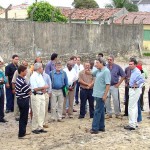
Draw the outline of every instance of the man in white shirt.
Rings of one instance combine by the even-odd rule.
[[[31,98],[31,105],[33,113],[32,124],[32,132],[36,134],[48,132],[44,130],[43,131],[43,127],[45,116],[45,96],[46,90],[50,87],[48,86],[47,86],[42,76],[43,68],[41,63],[35,63],[34,66],[34,71],[32,75],[31,76],[30,81],[32,93]]]
[[[68,61],[67,66],[64,70],[66,73],[68,78],[68,82],[69,88],[68,87],[69,93],[68,91],[68,96],[64,98],[63,111],[63,117],[67,116],[66,115],[66,101],[68,98],[69,106],[68,111],[68,115],[71,119],[73,116],[73,109],[74,93],[75,83],[77,79],[77,75],[75,70],[74,70],[72,61]]]
[[[81,63],[81,56],[80,58],[78,55],[77,59],[76,63],[77,62],[74,67],[75,71],[76,69],[77,77],[76,87],[75,96],[75,103],[78,104],[79,102],[79,97],[78,99],[79,95],[79,89],[80,85],[78,81],[79,75],[79,74],[83,69],[84,71],[84,67]]]

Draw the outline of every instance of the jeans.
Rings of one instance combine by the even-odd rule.
[[[144,104],[144,98],[145,86],[142,87],[142,92],[140,98],[140,104],[141,110],[143,110]]]
[[[86,89],[80,88],[80,102],[81,100],[80,109],[80,116],[84,118],[84,117],[86,113],[85,110],[86,112],[86,103],[88,99],[89,105],[90,118],[93,118],[94,110],[94,97],[92,96],[93,90],[94,89]]]
[[[0,88],[0,119],[1,121],[4,117],[4,89],[2,88]]]
[[[80,84],[77,80],[76,84],[75,95],[75,103],[78,104],[79,102],[79,97],[78,99],[79,91]]]
[[[6,88],[6,110],[14,111],[14,94],[12,92],[12,88],[10,87],[11,88]]]
[[[19,125],[19,130],[18,137],[22,137],[25,136],[26,132],[26,128],[28,120],[29,105],[29,98],[24,99],[20,98],[17,98],[17,103],[19,107],[20,114]]]
[[[96,104],[95,108],[93,121],[92,124],[92,130],[97,131],[101,130],[99,129],[104,129],[105,127],[105,118],[104,114],[105,116],[104,101],[103,102],[102,98],[99,98],[95,97]]]
[[[141,122],[142,120],[141,105],[140,103],[141,95],[140,98],[138,101],[138,115],[137,122]]]

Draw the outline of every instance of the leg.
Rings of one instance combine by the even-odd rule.
[[[74,89],[73,91],[69,91],[69,100],[68,98],[69,103],[68,114],[70,117],[73,115],[73,108],[74,94]]]
[[[4,89],[2,88],[0,88],[0,120],[3,120],[4,116]]]
[[[141,105],[140,104],[141,95],[140,98],[138,101],[138,113],[137,122],[141,122],[142,120]]]
[[[56,108],[57,102],[56,104],[57,100],[57,91],[55,92],[56,91],[52,91],[51,105],[51,118],[55,120],[57,119],[56,112]]]
[[[89,106],[90,118],[93,118],[94,114],[94,97],[92,96],[93,90],[88,90],[88,98]]]
[[[115,115],[120,115],[120,108],[119,103],[118,94],[119,92],[118,91],[119,89],[113,86],[112,87],[111,92],[113,99],[114,109]]]
[[[144,99],[145,86],[142,87],[142,92],[140,98],[140,102],[141,110],[145,110],[143,109],[144,105],[144,101],[143,97]]]
[[[22,137],[25,136],[26,132],[26,128],[28,119],[29,103],[29,99],[18,99],[17,102],[19,107],[20,113],[19,126],[19,130],[18,137]]]
[[[128,116],[128,109],[129,95],[129,87],[125,87],[125,115]]]
[[[16,95],[14,95],[14,115],[16,119],[19,118],[19,107],[18,107]]]
[[[48,112],[49,98],[49,94],[47,93],[45,93],[45,114],[44,125],[48,124]]]
[[[13,96],[11,88],[6,88],[6,110],[11,111],[12,107],[12,104]]]
[[[78,104],[79,102],[78,98],[79,92],[80,83],[77,81],[76,84],[75,97],[75,103]]]
[[[64,98],[63,107],[63,112],[62,114],[65,118],[66,114],[66,101],[67,103],[68,96]]]
[[[99,131],[100,127],[102,130],[104,127],[104,117],[101,115],[105,115],[103,114],[104,112],[104,101],[103,103],[101,98],[95,98],[96,102],[95,111],[94,112],[94,116],[92,124],[92,130],[95,131]]]
[[[86,93],[87,90],[81,88],[80,91],[80,114],[79,118],[84,118],[85,116],[85,107],[87,99],[87,91]]]
[[[111,85],[109,92],[108,91],[108,96],[106,102],[105,101],[106,112],[108,115],[112,115],[111,101],[111,95],[112,87]]]

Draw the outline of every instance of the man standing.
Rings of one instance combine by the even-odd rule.
[[[72,61],[68,61],[67,63],[67,67],[63,70],[66,72],[68,79],[68,87],[69,85],[68,90],[69,90],[68,94],[69,95],[64,98],[63,109],[63,117],[67,116],[66,115],[66,104],[67,98],[69,103],[68,114],[69,118],[73,118],[73,110],[74,94],[74,90],[76,82],[75,82],[77,79],[77,75],[75,69],[74,70]]]
[[[128,109],[129,121],[129,125],[124,127],[124,129],[131,130],[135,130],[135,129],[137,125],[138,109],[138,101],[140,97],[141,91],[142,93],[141,88],[144,82],[144,80],[139,69],[135,66],[137,65],[137,61],[135,59],[131,59],[129,63],[129,66],[131,70],[131,75],[129,83],[129,104]]]
[[[54,53],[51,55],[51,59],[47,64],[45,68],[45,73],[47,73],[49,75],[51,71],[55,69],[55,63],[57,60],[58,54]]]
[[[107,117],[105,118],[112,118],[112,114],[111,101],[110,102],[111,98],[111,94],[113,98],[114,109],[114,112],[116,116],[116,118],[121,118],[120,113],[121,110],[120,109],[119,91],[119,87],[120,85],[123,81],[125,77],[125,74],[122,68],[118,65],[114,63],[114,58],[113,56],[109,56],[108,59],[108,64],[107,66],[111,73],[111,82],[110,89],[108,97],[106,101],[106,109]],[[120,81],[119,78],[119,77],[121,77]]]
[[[7,82],[7,78],[5,76],[3,71],[2,70],[3,64],[3,60],[0,56],[0,122],[4,123],[7,122],[4,118],[4,84],[8,83]]]
[[[78,56],[77,59],[76,63],[74,67],[74,68],[76,71],[78,77],[77,80],[79,77],[79,75],[80,71],[84,70],[84,68],[82,64],[81,63],[81,57]],[[78,96],[79,98],[79,92],[80,84],[78,80],[76,82],[75,98],[75,103],[78,104],[79,102]]]
[[[13,112],[14,110],[14,94],[13,94],[15,90],[16,89],[12,88],[12,80],[14,73],[18,68],[18,62],[19,60],[18,55],[13,55],[12,58],[12,63],[7,66],[6,66],[5,70],[5,74],[8,80],[8,83],[6,85],[6,113]]]
[[[19,75],[16,80],[16,84],[15,89],[16,93],[17,103],[19,107],[20,114],[19,125],[19,129],[18,138],[24,138],[24,137],[26,134],[26,128],[28,120],[29,104],[30,97],[31,93],[31,90],[27,84],[24,78],[26,76],[27,72],[27,68],[24,66],[22,65],[18,67],[18,73]]]
[[[67,73],[62,70],[62,66],[60,61],[57,61],[55,64],[56,69],[50,72],[50,76],[52,83],[52,91],[51,108],[51,117],[53,121],[56,120],[59,122],[63,121],[62,120],[62,116],[63,108],[64,97],[62,89],[65,85],[67,89],[68,87],[68,79],[66,74]],[[57,107],[57,112],[56,110]]]
[[[96,64],[97,70],[93,72],[93,76],[96,77],[94,84],[93,93],[94,98],[96,102],[95,110],[94,112],[94,116],[92,124],[92,129],[90,130],[91,134],[97,134],[99,131],[104,132],[105,130],[105,111],[104,106],[107,96],[110,86],[111,77],[109,69],[104,65],[106,64],[103,58],[99,58],[96,60]]]
[[[87,75],[89,74],[85,73],[90,71],[90,64],[89,62],[85,62],[84,65],[84,70],[79,73],[79,77],[80,89],[80,102],[81,100],[80,107],[80,112],[79,119],[84,118],[86,113],[85,112],[85,108],[87,100],[88,100],[89,104],[90,119],[91,118],[93,118],[94,112],[94,97],[92,96],[93,92],[94,79],[92,75],[91,74]]]
[[[35,63],[34,66],[34,71],[30,78],[31,90],[32,90],[31,101],[31,105],[33,114],[32,123],[32,132],[36,134],[43,133],[48,132],[44,130],[43,131],[43,127],[45,116],[45,97],[46,89],[50,88],[47,86],[42,76],[43,70],[43,68],[42,63]]]

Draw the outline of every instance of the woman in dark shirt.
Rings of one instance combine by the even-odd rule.
[[[31,90],[27,84],[24,78],[25,77],[27,73],[27,69],[26,67],[21,65],[21,66],[18,67],[18,71],[19,75],[17,79],[16,80],[16,86],[15,86],[17,101],[17,105],[18,103],[20,113],[19,128],[18,138],[24,138],[24,137],[26,134],[26,128],[28,120],[29,103],[30,96],[31,92]]]

